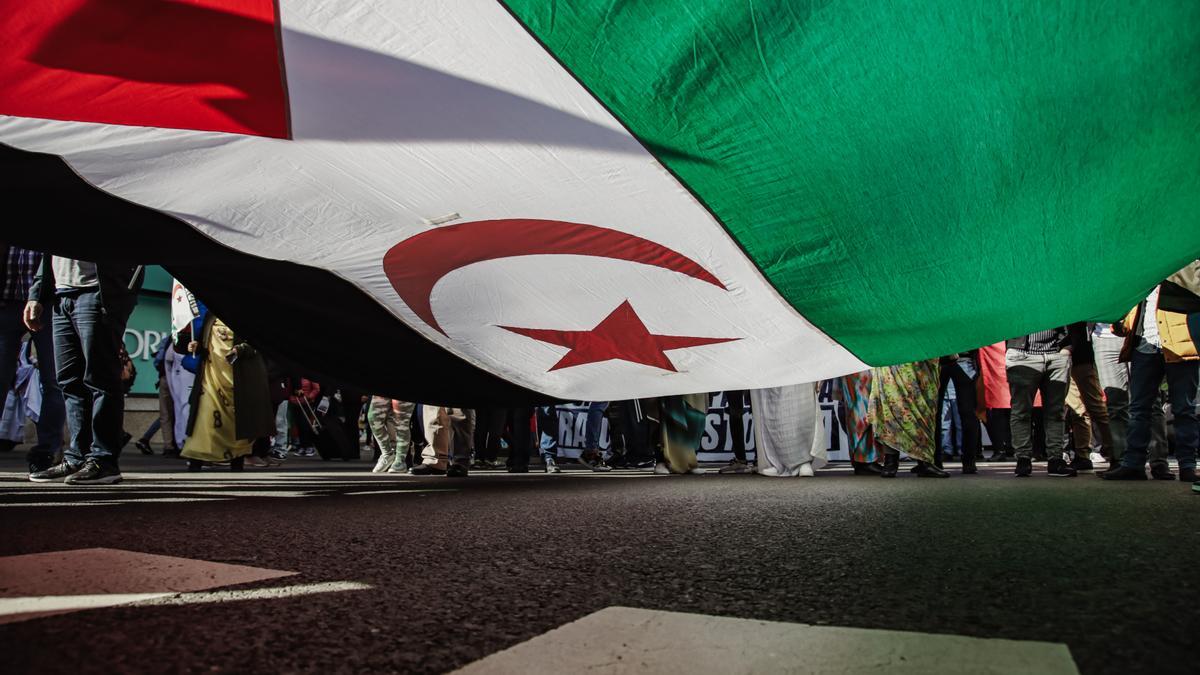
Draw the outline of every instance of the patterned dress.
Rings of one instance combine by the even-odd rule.
[[[937,446],[935,428],[938,417],[937,403],[939,386],[939,359],[873,369],[873,378],[868,415],[875,439],[881,446],[904,453],[917,460],[932,462]]]
[[[872,371],[867,370],[857,373],[853,373],[837,379],[844,410],[850,453],[852,461],[865,463],[876,461],[877,455],[874,438],[869,416],[869,404],[871,395]]]
[[[696,452],[699,447],[703,434],[708,405],[708,394],[691,394],[680,396],[665,396],[660,398],[661,430],[663,441],[663,453],[669,470],[673,473],[686,473],[698,467]]]

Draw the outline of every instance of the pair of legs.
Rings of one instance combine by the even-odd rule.
[[[62,479],[74,484],[107,484],[121,482],[118,460],[122,443],[124,403],[119,352],[126,322],[132,306],[120,309],[101,307],[98,288],[74,290],[56,297],[51,324],[53,332],[56,375],[65,401],[69,443],[64,449],[63,463],[29,475],[31,481],[46,482]]]
[[[36,425],[38,442],[26,455],[30,469],[35,471],[47,468],[53,463],[55,455],[63,450],[62,428],[65,416],[65,404],[56,373],[52,330],[44,329],[32,334],[31,340],[36,351],[41,399],[41,407]],[[28,332],[22,321],[23,305],[15,303],[0,306],[0,410],[10,392],[18,365],[23,336]]]
[[[422,419],[425,438],[428,444],[422,451],[422,466],[413,468],[437,472],[448,472],[452,466],[464,476],[470,461],[473,428],[469,421],[468,410],[461,408],[440,407],[425,405],[422,412]]]
[[[979,374],[969,360],[953,360],[945,359],[940,363],[939,380],[939,399],[944,398],[949,384],[953,383],[956,396],[954,403],[957,409],[961,432],[962,446],[962,472],[968,474],[976,472],[976,459],[981,450],[981,425],[976,415],[977,397],[974,378]],[[935,464],[940,467],[942,452],[935,455]],[[944,415],[945,411],[943,406],[938,406],[939,414]],[[938,423],[939,430],[943,429],[943,423]]]
[[[1048,471],[1053,475],[1073,475],[1073,470],[1065,470],[1062,455],[1064,432],[1064,411],[1071,365],[1070,353],[1034,354],[1010,348],[1006,353],[1006,369],[1011,395],[1011,432],[1014,451],[1018,461],[1017,474],[1022,476],[1030,474],[1033,456],[1033,425],[1032,414],[1035,395],[1041,393],[1046,452],[1050,465]]]
[[[473,442],[475,450],[475,460],[482,466],[490,466],[498,462],[502,436],[509,423],[511,410],[507,408],[480,408],[475,410],[476,420],[473,436]]]
[[[631,399],[619,402],[618,407],[618,415],[623,442],[624,454],[621,460],[621,466],[628,467],[636,467],[653,463],[654,455],[650,448],[648,419],[643,410],[640,399]]]
[[[158,384],[159,417],[152,423],[137,441],[136,446],[145,454],[152,454],[149,444],[155,433],[161,432],[164,446],[164,455],[178,454],[178,446],[175,436],[175,403],[172,397],[167,377],[164,375],[159,377]]]
[[[1095,363],[1084,363],[1073,364],[1071,371],[1071,379],[1066,400],[1066,407],[1069,412],[1076,468],[1091,468],[1090,455],[1092,443],[1092,427],[1095,426],[1100,438],[1102,453],[1106,458],[1114,458],[1114,442],[1108,410],[1101,387],[1098,370]]]
[[[381,450],[381,455],[372,472],[400,472],[406,470],[411,460],[408,456],[411,445],[411,420],[414,404],[373,395],[370,402],[367,415],[368,425]]]
[[[1123,467],[1142,470],[1147,462],[1152,434],[1152,410],[1156,405],[1159,388],[1165,378],[1174,419],[1176,456],[1181,472],[1194,472],[1200,429],[1197,417],[1197,399],[1200,386],[1200,361],[1166,362],[1161,352],[1150,354],[1135,349],[1131,357],[1130,382],[1130,419],[1126,448],[1121,461]]]
[[[1118,360],[1125,339],[1114,336],[1100,336],[1093,339],[1098,380],[1103,390],[1109,418],[1112,447],[1111,455],[1106,455],[1111,467],[1119,464],[1126,449],[1130,418],[1130,363]],[[1150,443],[1148,447],[1148,459],[1152,470],[1167,471],[1168,453],[1165,416],[1161,405],[1150,405]]]

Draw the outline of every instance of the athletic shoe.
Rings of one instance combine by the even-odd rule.
[[[245,457],[244,463],[252,467],[263,468],[267,467],[271,465],[267,458],[252,455]]]
[[[1175,474],[1171,471],[1169,465],[1164,463],[1160,464],[1152,464],[1150,468],[1150,476],[1156,480],[1175,480],[1176,478]]]
[[[135,447],[144,455],[150,455],[154,454],[152,448],[146,440],[142,439],[138,439],[135,443]]]
[[[387,469],[386,473],[399,474],[404,474],[411,473],[409,468],[402,464],[400,465],[393,465]]]
[[[382,453],[371,471],[374,473],[381,473],[385,472],[394,464],[395,458],[395,452],[391,453]]]
[[[1032,459],[1028,457],[1017,457],[1017,464],[1014,473],[1017,477],[1027,477],[1031,476],[1033,468],[1032,465]]]
[[[612,471],[612,467],[600,456],[596,460],[591,466],[591,470],[594,472],[608,472]]]
[[[450,465],[445,472],[446,477],[467,477],[469,473],[468,465],[455,463]]]
[[[1200,481],[1194,481],[1192,487],[1192,491],[1195,493],[1200,494]]]
[[[1118,480],[1125,481],[1130,480],[1143,481],[1147,480],[1146,471],[1142,468],[1132,468],[1119,465],[1100,474],[1100,476],[1103,480]]]
[[[1076,454],[1075,458],[1071,462],[1069,466],[1079,472],[1094,470],[1094,464],[1092,460],[1080,454]]]
[[[552,456],[545,458],[545,472],[548,473],[555,473],[553,474],[561,473],[561,469],[560,469]]]
[[[1179,480],[1182,482],[1194,482],[1197,480],[1197,476],[1195,468],[1181,468],[1179,474]]]
[[[742,460],[734,459],[729,462],[726,466],[719,469],[718,474],[752,474],[756,471],[755,467]]]
[[[670,469],[668,467],[665,462],[657,462],[654,468],[654,474],[661,475],[667,475],[671,473]]]
[[[1053,458],[1048,460],[1047,472],[1050,477],[1076,477],[1078,473],[1075,468],[1070,467],[1062,458]]]
[[[582,452],[578,459],[579,463],[589,468],[593,468],[598,462],[602,461],[602,457],[596,449],[589,449]]]
[[[693,475],[702,475],[708,473],[707,469],[699,467],[694,467],[686,473]]]
[[[806,462],[800,466],[796,476],[803,477],[812,477],[816,475],[813,468],[811,462]]]
[[[74,485],[103,485],[121,483],[122,476],[118,468],[89,459],[80,470],[66,477],[64,483]]]
[[[123,430],[120,445],[122,449],[127,446],[129,442],[133,439],[133,435],[128,432]]]
[[[60,481],[77,472],[83,468],[83,464],[72,464],[64,460],[64,461],[47,469],[29,474],[29,481],[43,483]]]
[[[164,447],[162,455],[165,458],[179,458],[181,451],[179,447],[175,446],[168,446]]]

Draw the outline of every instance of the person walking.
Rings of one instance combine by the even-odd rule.
[[[270,392],[265,364],[256,350],[245,342],[237,339],[232,329],[209,311],[204,318],[199,340],[189,344],[189,351],[198,357],[197,376],[192,390],[191,415],[188,424],[188,435],[180,455],[188,461],[188,471],[199,471],[207,464],[228,462],[232,471],[243,470],[246,455],[251,454],[255,440],[269,437],[274,431],[274,416],[270,403]]]
[[[1200,357],[1188,327],[1188,316],[1182,313],[1165,311],[1159,308],[1160,287],[1156,286],[1145,300],[1132,310],[1120,327],[1127,336],[1121,358],[1130,362],[1130,410],[1127,442],[1120,466],[1101,475],[1105,480],[1144,480],[1151,432],[1151,412],[1164,379],[1167,385],[1175,429],[1175,446],[1180,481],[1196,482],[1196,455],[1200,434],[1197,405],[1200,388]]]
[[[1047,474],[1052,477],[1075,477],[1078,472],[1063,459],[1064,411],[1071,366],[1071,351],[1067,326],[1061,326],[1008,340],[1005,361],[1012,405],[1011,428],[1014,449],[1017,459],[1015,476],[1028,478],[1033,472],[1033,412],[1035,394],[1041,393],[1047,460]]]
[[[31,331],[23,321],[22,316],[36,274],[41,265],[42,253],[0,243],[0,307],[0,410],[11,392],[17,370],[24,336],[28,333],[35,353],[41,406],[36,424],[37,442],[27,453],[26,462],[32,474],[42,471],[54,464],[54,458],[63,448],[63,426],[65,418],[65,401],[56,377],[53,339],[52,332],[47,330]]]
[[[902,451],[917,462],[914,472],[920,477],[945,478],[950,475],[935,464],[939,448],[936,435],[938,420],[937,403],[940,373],[937,359],[873,369],[873,379],[868,414],[876,443],[883,449],[884,462],[880,476],[884,478],[896,478],[899,466],[899,456]]]
[[[69,440],[60,463],[28,476],[32,482],[62,481],[82,485],[119,483],[122,479],[119,464],[123,433],[124,399],[120,354],[126,322],[136,303],[141,281],[141,267],[103,264],[45,254],[30,290],[23,316],[24,324],[35,333],[43,329],[46,308],[50,308],[57,381],[64,395]]]
[[[408,456],[411,445],[411,420],[415,404],[380,396],[372,396],[368,408],[367,419],[370,430],[380,448],[381,454],[372,471],[376,473],[407,473],[410,460]]]

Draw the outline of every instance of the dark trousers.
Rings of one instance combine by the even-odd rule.
[[[476,423],[474,435],[475,456],[477,460],[497,461],[504,430],[508,422],[509,408],[477,408],[476,412]]]
[[[533,438],[531,426],[531,422],[534,412],[534,408],[530,407],[509,408],[509,419],[511,419],[511,442],[507,464],[511,468],[524,469],[528,467]]]
[[[964,458],[976,458],[981,450],[981,425],[975,413],[977,401],[975,386],[975,380],[966,373],[956,361],[943,360],[941,364],[938,403],[939,417],[942,409],[941,403],[949,382],[955,383],[956,402],[962,426],[962,453]],[[940,418],[936,427],[939,433],[942,427]],[[941,454],[939,443],[938,452],[939,459]]]
[[[736,459],[742,462],[746,462],[745,430],[744,415],[747,403],[748,394],[746,390],[725,391],[727,411],[729,422],[728,428],[731,439],[732,451]]]
[[[622,401],[618,404],[621,433],[624,443],[625,461],[634,463],[652,459],[653,456],[649,448],[649,429],[647,421],[638,399]]]
[[[1200,421],[1198,417],[1198,391],[1200,387],[1200,361],[1186,361],[1167,363],[1160,351],[1150,354],[1135,349],[1131,356],[1130,387],[1130,417],[1126,448],[1121,462],[1124,467],[1138,468],[1145,467],[1151,438],[1152,407],[1157,404],[1160,385],[1166,380],[1174,420],[1176,457],[1180,468],[1195,468],[1197,447],[1200,442]]]
[[[70,463],[80,463],[87,457],[115,467],[120,454],[124,404],[119,353],[129,312],[104,311],[101,307],[98,290],[82,290],[58,296],[52,319],[57,378],[64,395],[70,444],[64,448],[64,456]]]
[[[987,411],[987,427],[990,439],[992,443],[993,452],[1003,455],[1011,455],[1013,451],[1011,443],[1010,414],[1010,408],[992,408]]]

